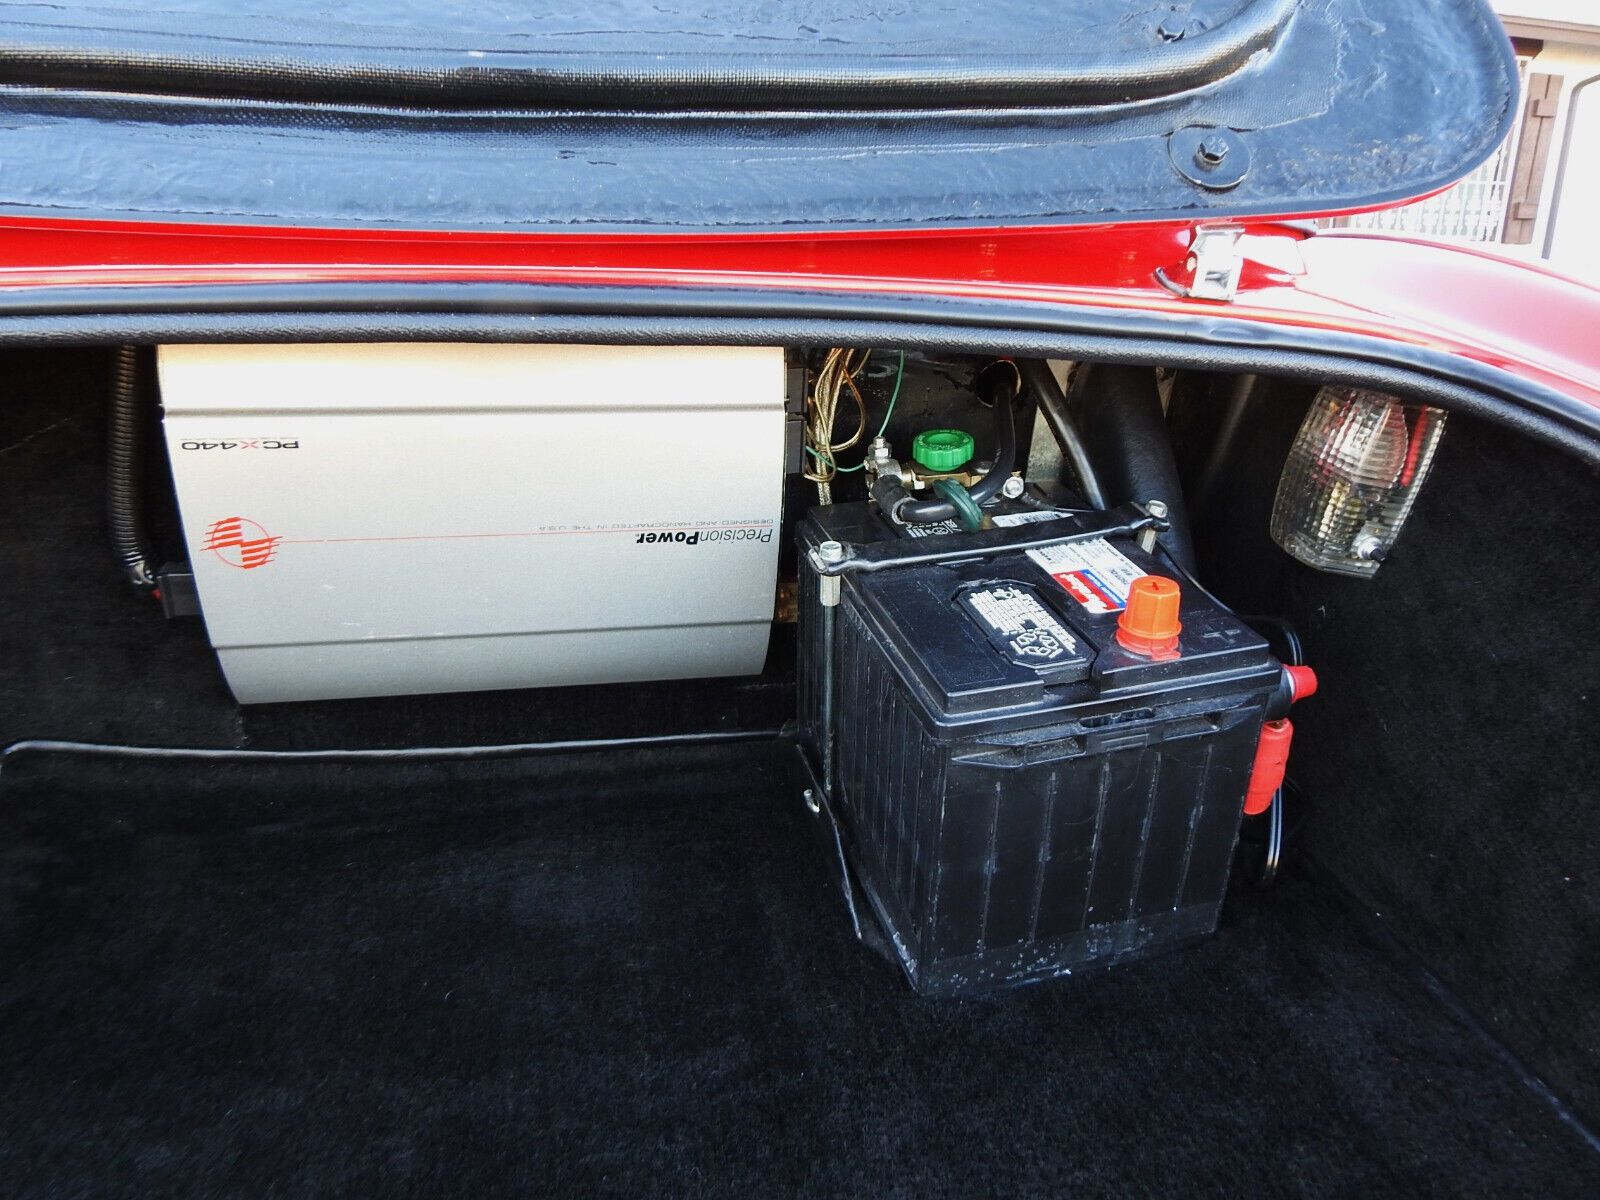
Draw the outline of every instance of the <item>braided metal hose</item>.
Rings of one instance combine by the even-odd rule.
[[[142,466],[143,442],[138,405],[137,346],[120,346],[114,351],[111,374],[107,468],[107,513],[113,549],[129,583],[142,590],[154,590],[155,578],[148,560],[142,517]]]

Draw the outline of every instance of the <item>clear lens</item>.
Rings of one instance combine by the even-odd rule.
[[[1373,575],[1394,544],[1430,468],[1448,414],[1426,405],[1405,404],[1391,396],[1356,388],[1328,386],[1319,393],[1300,428],[1280,478],[1270,528],[1274,541],[1298,560],[1324,571],[1366,577]]]

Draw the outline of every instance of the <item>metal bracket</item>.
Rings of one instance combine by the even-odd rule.
[[[1236,227],[1198,227],[1180,272],[1188,276],[1190,282],[1183,284],[1164,268],[1157,268],[1156,280],[1179,297],[1226,302],[1232,301],[1236,296],[1245,260],[1239,245],[1244,231]]]
[[[808,557],[811,566],[824,582],[831,578],[980,557],[985,553],[1028,550],[1099,538],[1135,536],[1148,527],[1164,533],[1169,527],[1168,519],[1151,515],[1144,506],[1128,503],[1100,513],[1062,513],[1059,518],[1016,527],[969,533],[957,532],[908,543],[899,539],[853,546],[827,541],[812,549]],[[825,608],[829,603],[829,592],[821,598]],[[931,542],[936,549],[922,549]]]
[[[198,592],[192,570],[187,563],[169,564],[160,568],[156,573],[154,580],[165,618],[192,616],[198,616],[202,614]]]

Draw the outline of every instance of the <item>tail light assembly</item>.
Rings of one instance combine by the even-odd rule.
[[[1272,539],[1299,562],[1328,573],[1371,578],[1392,550],[1428,474],[1445,426],[1447,412],[1365,389],[1332,385],[1323,388],[1311,405],[1292,445],[1277,488],[1270,528]]]

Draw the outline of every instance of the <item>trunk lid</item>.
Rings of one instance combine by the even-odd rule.
[[[1083,0],[1060,6],[1013,0],[945,3],[573,0],[376,0],[332,6],[318,0],[281,0],[270,15],[237,12],[226,0],[165,0],[157,5],[0,3],[0,211],[85,217],[452,228],[727,230],[1041,225],[1315,213],[1392,203],[1443,187],[1483,160],[1506,133],[1517,101],[1515,66],[1505,34],[1484,0]]]

